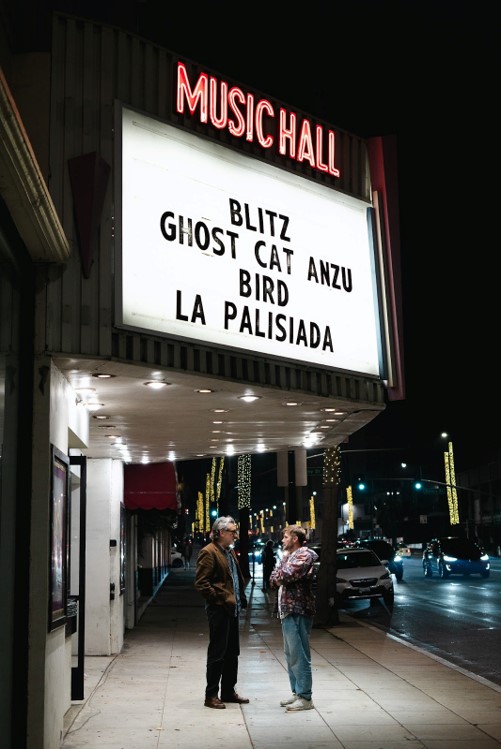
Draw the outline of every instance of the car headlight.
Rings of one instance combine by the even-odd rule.
[[[446,555],[445,554],[443,558],[445,562],[449,563],[457,561],[457,558],[452,556]]]
[[[480,556],[481,561],[488,561],[489,559],[489,558],[488,554],[484,554]]]
[[[385,580],[389,578],[391,579],[391,576],[389,572],[387,570],[380,578],[381,580]]]
[[[394,561],[397,562],[397,563],[402,561],[402,557],[398,554],[397,553],[394,557]]]

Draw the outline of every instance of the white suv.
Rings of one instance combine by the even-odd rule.
[[[392,575],[386,567],[371,549],[355,549],[337,549],[337,558],[336,587],[337,603],[340,608],[351,600],[366,599],[383,599],[387,607],[392,608],[394,601],[394,589]]]

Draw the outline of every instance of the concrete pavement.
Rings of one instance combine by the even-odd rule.
[[[208,632],[203,601],[193,587],[194,569],[188,570],[174,568],[135,629],[127,632],[123,652],[113,658],[93,657],[85,658],[85,700],[74,704],[67,714],[62,749],[211,749],[437,749],[492,749],[501,747],[501,688],[451,666],[367,624],[354,621],[346,612],[340,612],[340,624],[330,629],[314,628],[311,636],[314,710],[290,714],[278,704],[290,691],[283,652],[280,622],[272,616],[273,594],[261,591],[261,568],[257,565],[255,581],[246,587],[250,605],[241,618],[241,653],[237,691],[251,700],[247,705],[228,704],[224,711],[204,708],[205,666]]]

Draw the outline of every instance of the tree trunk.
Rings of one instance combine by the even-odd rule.
[[[332,485],[324,488],[324,502],[322,518],[321,550],[321,558],[318,577],[316,597],[316,615],[315,622],[316,626],[333,626],[339,623],[339,617],[336,598],[336,584],[337,562],[336,552],[337,548],[337,522],[338,486]]]
[[[242,573],[245,580],[249,580],[251,576],[249,565],[249,554],[249,508],[244,507],[239,510],[239,541],[240,555],[239,562]]]

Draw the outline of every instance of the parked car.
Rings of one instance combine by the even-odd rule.
[[[396,551],[397,551],[397,554],[404,558],[410,558],[412,555],[412,551],[410,547],[404,544],[398,544]]]
[[[394,599],[394,588],[392,575],[373,550],[366,548],[337,549],[337,558],[336,591],[338,607],[342,607],[350,601],[364,599],[383,599],[387,607],[393,607]]]
[[[254,560],[254,563],[260,564],[261,562],[262,551],[263,545],[257,542],[249,541],[248,546],[248,559],[251,564]],[[234,545],[234,549],[239,559],[241,554],[240,541],[241,540],[237,539]]]
[[[310,548],[317,553],[318,559],[314,562],[313,585],[317,585],[319,566],[320,566],[321,550],[321,544],[308,544],[308,548]]]
[[[490,564],[489,557],[479,545],[468,538],[454,537],[445,537],[431,540],[423,552],[423,570],[426,577],[432,577],[433,573],[437,573],[443,580],[452,575],[463,575],[478,574],[484,578],[488,578],[490,574]]]
[[[171,549],[170,564],[171,568],[178,568],[184,566],[184,557],[177,549],[173,548]]]
[[[401,581],[403,579],[404,571],[404,565],[402,556],[398,553],[390,543],[381,539],[375,539],[373,540],[360,540],[359,545],[373,550],[379,558],[388,568],[391,573],[395,575],[397,581]]]

